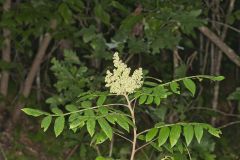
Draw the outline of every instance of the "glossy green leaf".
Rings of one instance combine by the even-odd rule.
[[[148,142],[152,140],[157,134],[158,132],[158,128],[151,128],[153,129],[149,129],[151,130],[147,132],[146,137],[146,142]]]
[[[190,144],[193,138],[194,134],[193,126],[191,125],[185,125],[183,130],[184,132],[184,134],[187,146]]]
[[[176,143],[177,143],[179,138],[180,138],[181,132],[181,126],[179,125],[174,125],[171,130],[169,138],[170,138],[170,143],[172,148]]]
[[[165,127],[161,128],[159,133],[158,140],[158,146],[162,146],[165,142],[166,143],[167,140],[169,136],[170,131],[169,127]]]
[[[61,117],[57,117],[54,124],[54,130],[56,137],[60,135],[64,128],[65,119],[64,116],[59,116]]]
[[[196,86],[194,82],[190,79],[184,79],[183,82],[185,86],[192,94],[194,97],[196,90]]]
[[[99,118],[98,121],[99,124],[104,133],[105,133],[110,140],[112,139],[112,136],[113,132],[111,127],[107,121],[103,118]]]
[[[41,123],[41,128],[45,129],[44,130],[44,132],[48,129],[51,123],[52,119],[52,117],[51,116],[48,116],[44,117]]]
[[[197,140],[199,144],[201,140],[203,135],[203,127],[200,125],[195,125],[194,128],[195,135],[197,139]]]

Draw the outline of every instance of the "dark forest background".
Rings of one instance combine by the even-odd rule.
[[[149,125],[159,120],[170,122],[195,120],[201,122],[210,123],[214,126],[221,128],[223,133],[220,140],[206,135],[201,144],[195,143],[191,144],[189,148],[192,158],[198,160],[240,160],[240,104],[240,68],[240,0],[125,0],[121,1],[115,0],[0,0],[0,11],[1,15],[0,28],[1,32],[0,41],[1,54],[0,67],[0,159],[26,160],[39,159],[87,160],[92,159],[108,148],[108,143],[98,148],[89,146],[89,139],[84,130],[74,134],[66,129],[63,135],[56,138],[51,130],[44,133],[40,128],[40,119],[29,117],[22,113],[21,109],[26,106],[47,111],[51,106],[62,106],[68,101],[72,100],[80,94],[89,90],[102,90],[106,70],[112,65],[112,55],[117,50],[126,63],[133,68],[142,67],[151,76],[166,81],[181,77],[192,75],[222,75],[226,77],[224,81],[214,83],[204,82],[197,86],[197,95],[193,98],[187,94],[169,99],[163,102],[160,107],[143,109],[145,114],[140,115],[144,125]],[[118,140],[114,154],[122,159],[130,153],[126,143]],[[155,149],[147,149],[143,154],[152,155]],[[154,114],[149,113],[154,110]]]

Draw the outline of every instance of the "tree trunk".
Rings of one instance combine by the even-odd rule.
[[[11,42],[10,37],[11,33],[9,29],[4,28],[3,31],[3,36],[4,38],[2,52],[2,60],[8,63],[9,63],[11,59],[10,60],[11,50]],[[8,88],[9,76],[9,72],[7,71],[2,71],[1,78],[0,87],[0,91],[3,96],[6,97],[8,93]],[[7,12],[10,9],[11,5],[11,0],[6,0],[3,5],[3,12]],[[0,108],[0,109],[3,108],[4,104],[5,103],[1,103]]]
[[[21,94],[22,94],[23,98],[28,98],[30,94],[33,82],[36,76],[36,75],[40,68],[40,64],[41,64],[44,57],[46,53],[46,51],[52,38],[50,34],[51,33],[46,33],[41,41],[35,58],[32,64],[29,72],[25,80]],[[17,104],[13,112],[12,120],[13,124],[14,125],[18,120],[20,116],[21,110],[24,106],[24,102],[20,99],[20,100]],[[52,21],[51,22],[51,28],[54,29],[56,28],[56,21],[54,20]]]

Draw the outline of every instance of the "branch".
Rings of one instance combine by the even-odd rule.
[[[240,121],[235,121],[228,123],[217,128],[222,129],[228,127],[232,125],[239,124],[240,122]]]
[[[235,53],[233,49],[232,49],[225,43],[219,38],[221,37],[219,37],[209,29],[207,27],[201,26],[203,27],[199,27],[200,32],[202,33],[208,38],[223,52],[224,52],[227,57],[238,66],[240,67],[240,57]]]
[[[24,83],[24,85],[22,93],[24,97],[28,97],[30,93],[34,79],[36,75],[38,70],[39,70],[42,60],[46,53],[46,51],[52,38],[50,34],[51,33],[46,33],[43,38],[40,44],[37,52],[36,57],[35,57],[30,70]],[[56,28],[56,21],[54,20],[52,20],[50,26],[51,24],[51,28],[54,29]]]
[[[46,53],[46,51],[49,45],[52,38],[53,37],[49,34],[51,33],[46,33],[40,43],[39,46],[37,53],[34,59],[29,72],[27,76],[23,85],[23,89],[21,93],[24,97],[25,98],[27,98],[29,95],[30,94],[33,82],[39,69],[43,59]],[[14,111],[13,112],[12,121],[14,125],[18,120],[21,112],[21,110],[23,107],[24,106],[20,100],[19,103],[20,104],[17,104]],[[55,29],[57,24],[57,22],[56,20],[52,20],[50,23],[50,27],[51,29]],[[12,127],[8,128],[11,130]]]

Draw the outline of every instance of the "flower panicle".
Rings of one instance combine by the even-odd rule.
[[[136,89],[141,88],[141,87],[143,83],[142,78],[143,80],[143,75],[142,68],[140,68],[134,71],[132,75],[133,76],[130,76],[131,68],[127,67],[127,65],[122,62],[118,55],[118,52],[115,52],[113,57],[113,61],[115,69],[114,68],[112,72],[108,70],[107,69],[105,80],[106,84],[105,86],[110,88],[110,93],[113,93],[118,95],[122,95],[129,94],[133,93]]]

